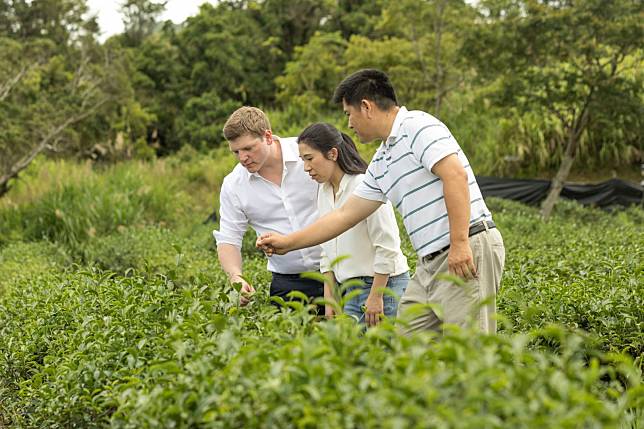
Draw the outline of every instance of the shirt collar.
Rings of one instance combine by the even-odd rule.
[[[295,139],[294,137],[288,138],[281,138],[277,136],[274,136],[275,139],[279,141],[282,152],[283,163],[289,162],[295,162],[299,161],[299,152],[297,149],[297,144],[292,144]]]
[[[394,142],[398,134],[403,121],[407,117],[408,111],[405,106],[400,106],[393,124],[390,134],[384,144],[389,144],[389,142]]]
[[[339,185],[337,196],[339,196],[343,194],[350,182],[353,176],[353,175],[345,173],[344,174]],[[322,185],[324,192],[329,192],[327,193],[333,194],[333,188],[331,183],[330,182],[326,182]]]
[[[280,145],[282,156],[283,167],[286,168],[286,163],[298,162],[299,158],[299,152],[295,153],[295,147],[291,144],[290,140],[295,138],[282,138],[276,135],[273,135],[274,140],[278,141]],[[244,168],[248,178],[252,177],[261,178],[258,172],[251,173],[246,169]]]

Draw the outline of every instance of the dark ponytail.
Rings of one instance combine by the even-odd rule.
[[[325,123],[316,123],[306,127],[298,137],[298,143],[304,143],[326,155],[331,149],[336,148],[338,152],[337,164],[345,174],[364,174],[367,168],[367,164],[361,157],[352,139],[346,134],[341,132],[332,125]]]

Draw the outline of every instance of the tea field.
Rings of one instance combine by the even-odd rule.
[[[171,158],[150,163],[130,162],[100,169],[69,162],[39,161],[0,203],[0,428],[367,428],[644,428],[644,234],[644,211],[640,206],[609,213],[563,201],[549,223],[542,223],[535,208],[500,200],[487,201],[506,242],[507,260],[499,301],[500,334],[489,336],[450,327],[440,341],[430,335],[399,337],[394,320],[364,332],[347,318],[318,322],[297,302],[279,312],[269,303],[265,259],[254,248],[250,232],[244,242],[245,272],[259,291],[247,308],[239,307],[237,292],[219,268],[211,232],[217,224],[203,222],[216,205],[219,183],[235,161],[222,151],[205,155],[183,152]],[[406,239],[403,247],[413,267],[416,260]]]

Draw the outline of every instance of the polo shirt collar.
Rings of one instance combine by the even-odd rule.
[[[390,134],[384,144],[389,144],[389,142],[394,142],[397,137],[399,133],[400,128],[404,119],[407,117],[408,111],[405,106],[400,106],[399,110],[394,121]]]

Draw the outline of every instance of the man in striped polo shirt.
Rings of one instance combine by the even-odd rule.
[[[399,317],[413,304],[440,304],[443,315],[430,310],[411,319],[407,327],[408,331],[428,329],[441,332],[443,322],[465,327],[472,318],[483,332],[496,332],[495,301],[503,269],[505,253],[503,242],[482,197],[473,172],[465,155],[447,127],[437,119],[423,111],[409,111],[403,106],[398,106],[394,89],[385,73],[367,68],[348,76],[336,89],[334,101],[342,103],[350,125],[363,143],[383,140],[370,164],[363,183],[357,187],[353,195],[343,206],[304,229],[286,236],[268,232],[258,239],[258,245],[268,253],[280,254],[321,243],[340,234],[371,214],[385,201],[390,200],[402,216],[405,227],[419,258],[416,271],[399,305]],[[449,272],[468,281],[465,287],[459,286],[440,275]]]

